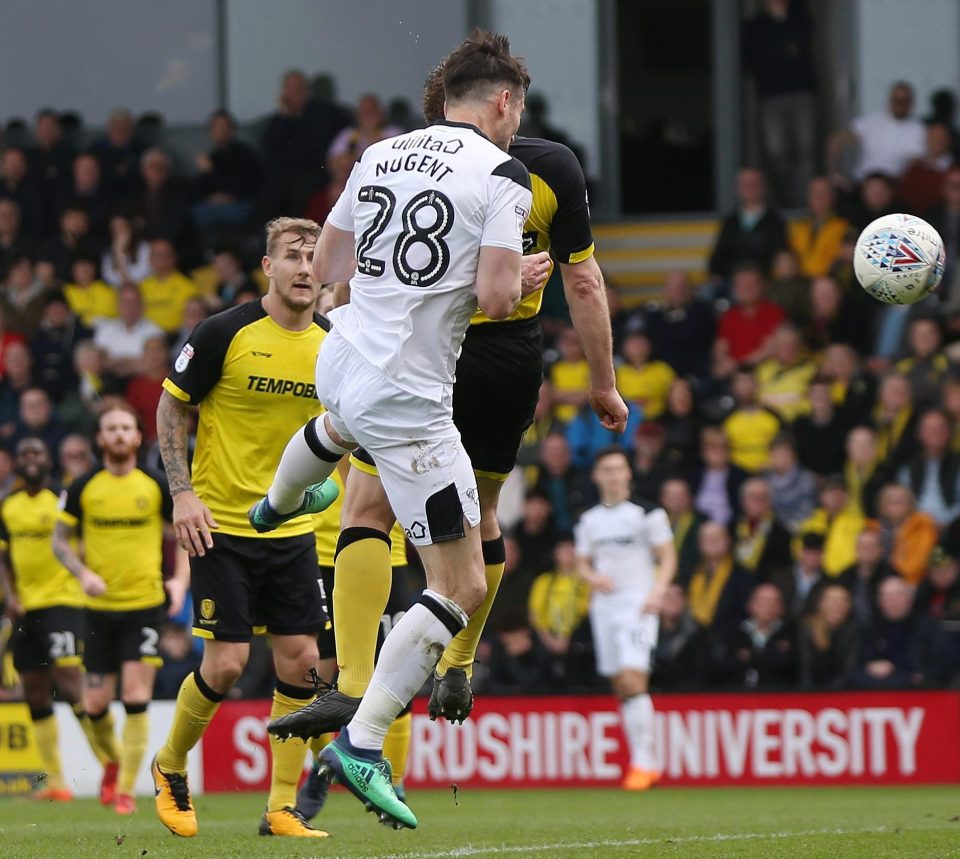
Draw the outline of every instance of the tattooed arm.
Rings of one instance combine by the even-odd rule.
[[[99,596],[107,590],[104,580],[96,573],[88,568],[71,545],[71,538],[76,534],[76,528],[62,521],[58,521],[55,526],[52,542],[53,551],[58,560],[78,579],[85,593],[89,596]]]
[[[190,556],[203,556],[207,549],[214,547],[210,529],[218,526],[210,511],[194,492],[191,482],[187,454],[187,405],[165,390],[161,395],[157,413],[158,442],[173,502],[173,524],[178,543]]]

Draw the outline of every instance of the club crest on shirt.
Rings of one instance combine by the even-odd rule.
[[[194,354],[194,350],[190,343],[185,343],[178,356],[175,362],[174,368],[179,373],[183,373],[187,368]]]

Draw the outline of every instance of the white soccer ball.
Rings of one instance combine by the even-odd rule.
[[[877,219],[866,227],[857,240],[854,256],[854,269],[860,284],[872,297],[889,304],[909,305],[923,300],[939,285],[944,271],[945,254],[942,239],[935,229],[922,219],[908,214],[890,214]]]

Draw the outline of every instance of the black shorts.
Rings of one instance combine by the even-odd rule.
[[[254,634],[264,632],[277,635],[316,635],[326,622],[319,580],[314,534],[274,538],[257,538],[213,533],[214,546],[204,556],[191,558],[191,589],[194,611],[194,634],[204,638],[237,642],[249,642]]]
[[[385,637],[411,606],[414,601],[410,592],[407,567],[396,567],[392,567],[392,582],[387,604],[380,621],[380,628],[375,652],[378,656]],[[322,583],[326,610],[329,621],[318,636],[318,648],[321,659],[337,657],[333,621],[333,599],[335,576],[334,566],[319,566],[319,573]]]
[[[86,610],[86,621],[87,631],[83,663],[88,673],[105,674],[117,674],[123,662],[141,661],[159,667],[164,663],[157,647],[164,620],[164,610],[162,604],[151,608],[123,611]]]
[[[53,606],[48,608],[27,611],[19,620],[11,640],[14,666],[18,672],[41,670],[57,667],[81,666],[83,658],[85,631],[84,609],[65,606]]]
[[[505,478],[513,469],[524,433],[532,424],[543,377],[543,337],[539,318],[469,326],[456,367],[456,379],[453,391],[453,418],[475,471],[483,476]]]

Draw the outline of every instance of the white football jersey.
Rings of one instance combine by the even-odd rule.
[[[453,383],[456,363],[468,323],[477,306],[475,284],[480,246],[493,246],[522,251],[522,231],[532,203],[529,175],[521,163],[495,145],[473,125],[444,121],[433,126],[379,142],[368,147],[352,172],[346,187],[327,219],[329,224],[355,234],[357,262],[349,303],[330,312],[335,330],[402,390],[440,403]]]
[[[626,597],[636,601],[644,601],[654,582],[655,559],[651,548],[672,541],[673,537],[668,518],[664,510],[658,507],[648,511],[628,500],[612,506],[596,505],[585,512],[575,527],[576,552],[578,556],[589,558],[594,571],[611,578],[616,585],[612,594],[593,593],[593,600],[610,601],[611,605],[619,604]]]

